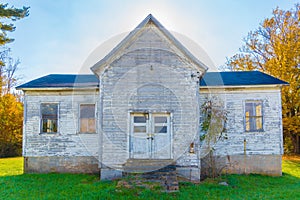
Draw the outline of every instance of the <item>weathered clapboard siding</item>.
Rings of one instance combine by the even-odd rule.
[[[244,138],[246,141],[246,154],[258,154],[262,155],[271,154],[281,155],[283,153],[282,142],[282,128],[281,105],[280,89],[276,87],[272,88],[258,88],[246,89],[224,90],[217,89],[204,90],[202,88],[200,98],[203,103],[206,96],[220,96],[220,98],[225,100],[225,104],[226,108],[224,108],[228,113],[227,131],[228,139],[220,142],[216,145],[217,150],[216,153],[220,155],[227,155],[244,154]],[[246,100],[261,100],[263,103],[262,109],[263,113],[263,132],[246,132],[244,127],[245,123],[245,110],[244,106]]]
[[[171,142],[172,150],[172,158],[176,160],[189,150],[190,144],[197,135],[198,131],[199,118],[198,89],[199,80],[195,75],[201,76],[201,73],[194,68],[192,63],[152,24],[148,24],[139,34],[124,50],[121,55],[116,55],[114,60],[102,74],[97,74],[100,78],[100,93],[103,109],[99,117],[101,120],[101,129],[100,160],[104,165],[101,167],[121,168],[129,157],[130,146],[129,139],[129,116],[130,112],[134,112],[171,113],[172,127],[172,138]],[[200,167],[199,160],[194,158],[194,163],[195,167]],[[191,166],[189,162],[187,166]]]
[[[97,104],[99,91],[83,91],[79,92],[65,91],[27,91],[25,94],[25,99],[24,106],[26,110],[24,118],[24,141],[23,156],[27,157],[50,156],[98,156],[98,134],[79,134],[79,108],[80,104],[90,103]],[[45,133],[41,133],[40,128],[40,107],[41,103],[58,103],[59,107],[58,133],[51,134]]]
[[[214,146],[215,150],[215,154],[223,159],[218,160],[219,167],[220,166],[228,164],[227,171],[233,173],[259,173],[273,175],[281,175],[281,156],[283,153],[282,117],[281,108],[281,95],[279,87],[274,86],[273,88],[267,87],[252,87],[243,88],[205,89],[200,89],[200,98],[201,104],[205,101],[205,97],[210,96],[216,96],[224,101],[225,109],[228,113],[228,120],[226,126],[228,139],[219,142]],[[245,100],[258,100],[262,101],[263,123],[263,131],[259,132],[245,132]],[[205,144],[202,144],[202,158],[207,151]],[[204,166],[202,166],[203,173],[205,171]],[[244,139],[246,142],[244,145]]]

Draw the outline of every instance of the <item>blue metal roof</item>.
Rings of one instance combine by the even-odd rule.
[[[200,82],[200,86],[232,86],[255,85],[283,85],[287,84],[287,83],[271,76],[258,71],[244,71],[242,72],[207,72]],[[66,88],[95,87],[99,87],[99,80],[95,75],[91,74],[52,74],[36,79],[21,85],[15,89],[40,88]]]
[[[200,86],[234,86],[265,85],[287,85],[288,83],[269,75],[261,72],[259,71],[235,71],[233,72],[207,72],[200,82]]]
[[[31,81],[16,87],[16,89],[37,88],[67,88],[86,87],[99,87],[99,82],[98,78],[94,75],[90,74],[61,74],[51,74]]]

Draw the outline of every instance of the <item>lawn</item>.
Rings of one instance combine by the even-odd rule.
[[[283,177],[273,177],[257,175],[227,175],[215,180],[207,179],[200,184],[184,183],[180,183],[180,192],[172,193],[166,193],[159,189],[150,189],[139,187],[132,189],[121,188],[117,187],[117,181],[99,181],[98,176],[78,174],[22,174],[23,158],[12,158],[0,159],[0,199],[300,199],[300,157],[285,157],[283,160]],[[222,181],[226,181],[229,185],[225,186],[217,184]]]
[[[14,158],[0,158],[0,177],[3,176],[19,175],[23,174],[23,158],[21,157],[18,157]]]

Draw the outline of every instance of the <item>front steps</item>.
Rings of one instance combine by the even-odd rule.
[[[123,170],[124,172],[135,173],[141,173],[150,172],[164,168],[166,166],[171,165],[175,165],[174,161],[170,159],[157,160],[155,159],[128,159],[126,163],[123,166]]]
[[[169,192],[177,191],[179,190],[179,186],[177,178],[176,165],[174,161],[172,160],[141,160],[129,159],[124,165],[123,169],[124,169],[123,175],[125,175],[134,177],[138,179],[142,179],[146,181],[154,182],[158,182],[159,181],[164,188]]]

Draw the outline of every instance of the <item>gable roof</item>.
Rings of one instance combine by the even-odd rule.
[[[244,71],[242,72],[207,72],[201,80],[199,85],[202,87],[240,86],[269,85],[287,85],[287,83],[271,76],[258,71]],[[88,88],[99,88],[99,79],[95,75],[91,74],[55,74],[51,74],[46,76],[36,79],[21,85],[16,88],[17,89],[27,90],[28,89],[41,89],[54,88],[52,89],[60,88],[64,89]]]
[[[202,78],[200,82],[200,86],[209,86],[207,87],[216,86],[240,86],[261,85],[288,85],[288,83],[269,75],[261,72],[259,71],[237,71],[231,72],[233,71],[229,72],[210,72],[206,73],[204,77]]]
[[[125,47],[129,42],[133,40],[136,35],[148,24],[153,23],[174,45],[188,58],[198,67],[200,71],[204,72],[208,70],[208,67],[194,56],[176,39],[156,18],[154,18],[152,14],[149,14],[141,23],[122,40],[115,48],[102,59],[93,66],[92,65],[91,69],[96,75],[98,70],[101,72],[113,61],[113,57]]]

